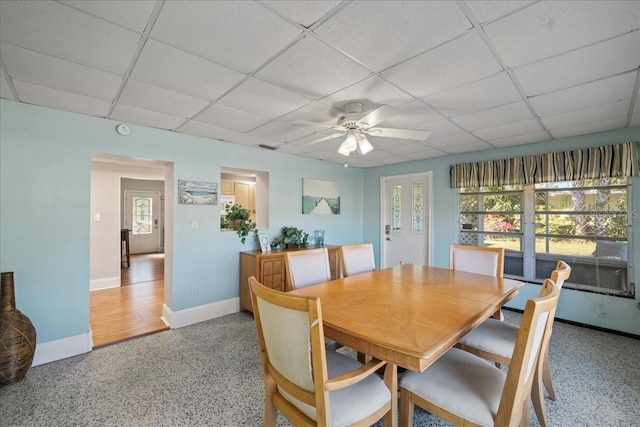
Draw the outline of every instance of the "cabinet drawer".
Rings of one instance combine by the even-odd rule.
[[[260,271],[259,276],[262,280],[262,284],[276,290],[284,291],[285,289],[284,285],[285,281],[285,274],[284,257],[277,257],[275,258],[262,258],[259,262],[259,267]]]

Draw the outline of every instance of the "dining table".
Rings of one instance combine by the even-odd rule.
[[[322,321],[325,336],[368,356],[387,361],[384,378],[392,393],[392,411],[383,419],[384,425],[397,426],[397,398],[398,366],[410,370],[421,372],[457,343],[459,339],[495,313],[508,301],[516,296],[523,283],[517,280],[442,268],[411,264],[406,264],[337,279],[290,291],[291,294],[318,297],[321,303]]]

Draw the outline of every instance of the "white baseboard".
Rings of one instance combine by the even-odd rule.
[[[90,330],[87,333],[58,340],[37,344],[32,366],[36,366],[85,353],[92,351],[92,335]]]
[[[121,280],[120,275],[116,277],[105,278],[99,279],[95,279],[90,281],[90,291],[119,287],[121,284]]]
[[[240,310],[239,298],[233,298],[216,302],[173,312],[164,304],[163,309],[162,320],[172,329],[179,328],[234,313],[239,312]]]

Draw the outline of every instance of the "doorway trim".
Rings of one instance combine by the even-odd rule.
[[[432,241],[433,229],[432,231],[433,211],[433,172],[431,171],[417,173],[385,176],[380,176],[380,232],[379,236],[380,246],[380,265],[385,266],[388,256],[385,241],[385,226],[387,217],[389,210],[387,204],[387,187],[386,182],[390,180],[400,179],[425,178],[425,199],[427,206],[425,212],[426,216],[425,220],[426,234],[427,265],[431,265],[433,258],[432,248],[433,246]]]

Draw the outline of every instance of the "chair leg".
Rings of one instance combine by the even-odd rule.
[[[276,382],[272,378],[268,377],[269,378],[265,378],[265,397],[264,420],[264,427],[275,427],[277,419],[277,409],[273,402],[273,396],[276,391]]]
[[[400,388],[400,427],[407,427],[413,425],[413,420],[415,405],[410,398],[410,392],[403,388]]]
[[[547,391],[548,395],[551,400],[556,400],[555,392],[553,388],[551,377],[549,359],[549,352],[548,345],[544,356],[543,365],[542,380],[544,384],[544,387]]]
[[[531,419],[530,408],[529,399],[525,399],[523,404],[522,415],[520,426],[525,427],[531,427]]]
[[[537,370],[535,374],[533,381],[531,393],[531,397],[534,409],[538,420],[541,427],[545,427],[549,426],[548,419],[547,420],[543,391],[542,375]]]
[[[383,427],[397,427],[398,409],[398,389],[397,366],[391,363],[387,363],[385,369],[383,379],[390,391],[391,395],[391,409],[383,418]]]

